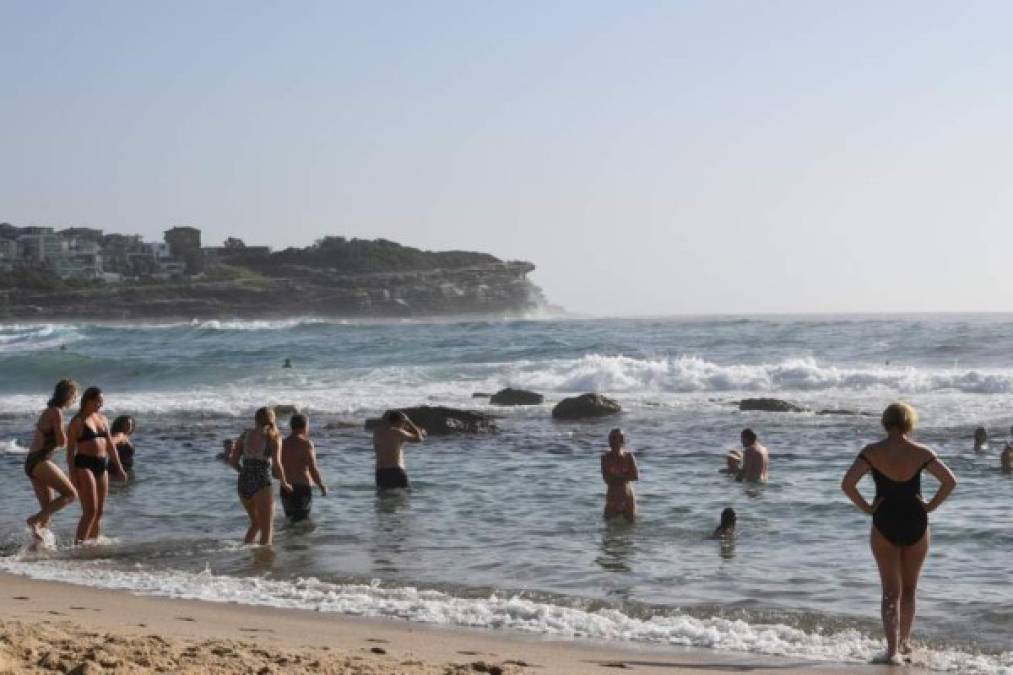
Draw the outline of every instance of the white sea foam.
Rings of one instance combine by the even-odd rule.
[[[177,571],[113,570],[103,561],[82,560],[25,562],[14,558],[0,559],[0,570],[42,579],[177,598],[312,610],[354,615],[395,618],[444,625],[516,630],[556,636],[643,642],[709,648],[837,662],[866,662],[882,648],[881,643],[853,629],[828,634],[810,633],[782,624],[756,624],[724,618],[697,618],[679,612],[639,619],[610,608],[595,611],[543,603],[517,596],[492,596],[485,598],[460,598],[441,592],[410,587],[384,587],[379,584],[331,584],[311,578],[289,582],[253,577],[228,577],[207,571],[197,574]],[[993,657],[950,649],[920,650],[916,665],[942,671],[1013,674],[1013,652]]]
[[[8,439],[10,440],[0,441],[0,454],[17,454],[22,455],[28,453],[29,448],[21,445],[18,443],[17,439]]]

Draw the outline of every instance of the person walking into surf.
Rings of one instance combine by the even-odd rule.
[[[625,437],[621,429],[615,428],[610,431],[608,438],[609,450],[601,455],[601,467],[602,479],[607,485],[604,518],[610,518],[621,515],[630,521],[635,519],[637,510],[635,493],[631,482],[639,480],[639,470],[635,458],[625,447]]]
[[[28,518],[27,523],[33,537],[40,542],[43,538],[42,533],[48,526],[53,514],[77,499],[78,493],[70,479],[52,459],[54,451],[67,444],[67,435],[64,428],[63,411],[75,402],[79,386],[71,379],[64,379],[58,382],[44,412],[39,417],[35,426],[32,443],[24,464],[25,473],[30,480],[41,510]],[[54,498],[54,493],[60,496]]]
[[[277,427],[275,411],[263,406],[255,412],[255,426],[245,431],[232,444],[228,458],[229,464],[239,472],[238,489],[240,500],[249,517],[250,523],[243,542],[250,545],[256,540],[259,532],[259,544],[264,545],[272,544],[275,508],[271,477],[272,467],[280,482],[282,492],[292,492],[292,486],[288,483],[281,457],[282,439]]]

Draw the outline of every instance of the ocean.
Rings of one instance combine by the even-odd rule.
[[[64,323],[0,325],[0,570],[40,578],[175,597],[289,607],[567,637],[680,645],[843,662],[865,662],[882,649],[878,575],[868,547],[869,521],[840,493],[840,479],[863,445],[881,436],[877,415],[893,400],[908,400],[922,416],[915,437],[934,448],[959,477],[952,498],[931,516],[932,546],[919,589],[916,663],[930,670],[1013,674],[1013,477],[999,473],[998,455],[1013,423],[1013,315],[969,316],[852,316],[482,320],[449,322],[233,321],[124,325]],[[59,378],[104,388],[107,415],[132,414],[138,421],[136,480],[111,490],[100,545],[72,547],[77,505],[56,515],[54,550],[31,551],[23,519],[38,508],[22,466],[34,422]],[[236,473],[215,458],[222,441],[249,426],[256,406],[290,404],[307,413],[330,495],[316,498],[311,526],[279,526],[272,550],[239,545],[247,520],[236,495]],[[407,495],[379,497],[374,490],[371,440],[361,423],[386,409],[421,404],[475,408],[501,415],[496,435],[436,437],[405,451],[413,488]],[[610,427],[622,426],[640,465],[637,523],[604,523],[599,460]],[[771,450],[770,484],[746,487],[719,473],[725,455],[748,425]],[[610,395],[625,407],[619,417],[589,422],[554,422],[550,407],[565,395],[595,391]],[[547,396],[543,406],[498,409],[471,395],[508,386],[531,389]],[[870,415],[739,412],[738,399],[774,396],[817,410],[851,411]],[[732,543],[707,538],[728,505],[737,510],[740,530]],[[970,437],[979,424],[993,435],[990,452],[974,454]],[[936,482],[926,475],[922,484],[929,495]]]

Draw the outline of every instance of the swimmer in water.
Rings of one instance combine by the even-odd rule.
[[[1000,470],[1004,473],[1013,473],[1013,444],[1007,443],[1000,455]]]
[[[720,472],[734,477],[738,475],[741,469],[742,461],[742,452],[734,448],[725,455],[726,463],[726,467],[718,471]]]
[[[608,438],[609,450],[601,455],[601,469],[602,479],[607,485],[604,518],[610,518],[621,515],[631,522],[635,519],[637,511],[636,498],[631,482],[639,480],[639,470],[635,457],[625,448],[625,437],[621,429],[615,428],[610,431]]]
[[[973,450],[976,452],[986,452],[989,450],[988,437],[988,433],[986,427],[977,427],[974,433],[974,445]]]
[[[283,364],[282,368],[287,369],[291,368],[293,367],[290,358],[286,358]]]
[[[757,435],[751,429],[746,428],[741,433],[741,442],[744,448],[743,455],[742,468],[737,477],[739,481],[767,483],[768,477],[769,455],[768,449],[759,443]]]
[[[929,548],[928,515],[940,506],[956,486],[956,477],[930,448],[909,440],[918,418],[916,412],[908,404],[894,403],[886,408],[881,421],[888,437],[864,447],[842,480],[841,487],[850,500],[866,514],[872,516],[870,545],[879,570],[882,586],[881,614],[888,650],[876,661],[898,665],[911,653],[910,639],[915,613],[915,597],[921,569]],[[920,477],[926,470],[941,483],[936,493],[927,503],[922,497]],[[871,471],[876,487],[876,496],[871,504],[858,492],[857,483]]]
[[[720,516],[720,523],[714,531],[712,535],[713,538],[718,538],[734,536],[736,527],[737,515],[734,509],[729,507],[724,509]]]
[[[120,462],[124,470],[129,473],[132,471],[134,465],[135,449],[130,437],[136,432],[136,426],[134,418],[128,415],[124,415],[116,418],[113,422],[111,428],[112,438],[120,458]]]
[[[37,540],[42,541],[42,530],[46,529],[53,515],[78,498],[78,493],[71,480],[52,459],[54,452],[68,443],[63,422],[63,411],[75,402],[77,396],[78,386],[72,379],[65,379],[58,382],[45,410],[37,420],[31,445],[24,464],[24,471],[30,480],[41,510],[26,520],[33,537]],[[54,492],[60,494],[54,499]]]

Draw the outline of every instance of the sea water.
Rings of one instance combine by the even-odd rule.
[[[919,589],[916,662],[931,669],[1013,673],[1013,477],[999,473],[998,456],[1013,420],[1013,316],[971,316],[481,320],[456,322],[224,321],[138,325],[22,324],[0,326],[0,570],[42,578],[177,597],[267,605],[596,639],[682,645],[849,662],[866,661],[882,648],[878,576],[868,548],[869,522],[838,489],[841,477],[863,445],[881,436],[877,414],[896,398],[911,402],[922,415],[916,438],[937,450],[961,481],[951,498],[931,517],[932,546]],[[133,414],[138,422],[135,481],[111,488],[102,546],[71,547],[79,507],[73,505],[54,518],[55,550],[28,549],[23,519],[38,508],[22,467],[33,424],[58,378],[103,387],[108,415]],[[216,458],[222,441],[249,426],[255,407],[281,403],[307,412],[330,495],[315,498],[310,526],[279,527],[272,550],[238,545],[247,523],[236,494],[236,474]],[[496,435],[433,438],[406,451],[411,493],[380,497],[374,490],[371,440],[361,422],[389,408],[420,404],[478,408],[500,416]],[[638,522],[604,523],[599,459],[609,428],[622,425],[640,466]],[[718,472],[743,427],[754,428],[772,453],[769,485],[744,487]],[[602,391],[622,402],[622,416],[591,422],[553,422],[550,407],[564,395]],[[547,396],[543,406],[498,409],[471,395],[508,386],[532,389]],[[772,395],[809,408],[867,414],[739,412],[738,399]],[[723,507],[738,511],[739,533],[732,543],[708,540]],[[994,436],[989,452],[974,454],[970,437],[978,424]],[[929,496],[937,483],[926,475],[922,485]]]

